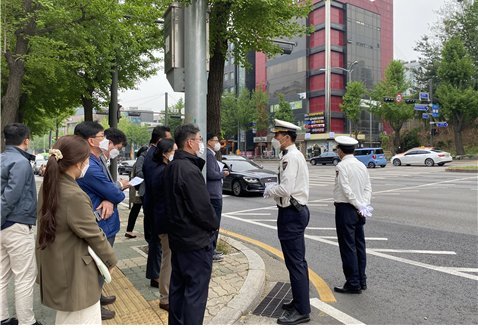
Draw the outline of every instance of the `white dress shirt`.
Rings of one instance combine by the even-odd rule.
[[[349,203],[358,209],[371,203],[371,197],[372,189],[369,175],[366,166],[351,154],[350,154],[343,157],[342,161],[337,164],[336,169],[336,173],[334,193],[334,202],[341,203]]]
[[[279,207],[287,207],[291,205],[290,198],[292,196],[302,205],[307,205],[309,194],[309,174],[307,164],[303,155],[294,144],[293,144],[286,148],[287,152],[281,159],[279,167],[279,184],[272,187],[269,192],[276,202]]]

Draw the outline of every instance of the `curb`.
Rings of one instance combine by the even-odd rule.
[[[221,236],[224,241],[240,251],[247,257],[249,264],[249,268],[247,276],[237,296],[236,296],[212,318],[208,325],[232,325],[243,315],[252,309],[254,305],[258,303],[262,294],[265,284],[265,265],[261,257],[242,243],[235,240],[229,237]]]

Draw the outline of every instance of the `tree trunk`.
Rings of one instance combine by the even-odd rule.
[[[2,109],[1,110],[1,130],[3,131],[5,126],[18,120],[18,112],[23,79],[25,72],[25,64],[24,59],[28,51],[28,35],[32,35],[36,27],[35,18],[33,14],[34,8],[32,4],[32,0],[24,0],[23,5],[24,11],[26,16],[30,15],[30,19],[27,21],[26,25],[21,27],[15,31],[16,41],[14,54],[5,48],[5,56],[9,71],[6,91],[1,100]],[[1,148],[4,149],[4,137],[1,138]]]
[[[394,148],[393,150],[394,154],[398,152],[403,152],[400,145],[401,139],[400,133],[400,129],[396,130],[394,130],[394,134],[393,141]]]
[[[221,130],[221,99],[223,91],[225,57],[227,52],[228,40],[224,37],[226,33],[227,24],[230,12],[230,2],[219,2],[212,5],[210,16],[210,25],[211,29],[215,28],[219,29],[215,31],[211,30],[210,35],[216,35],[211,44],[211,54],[208,81],[207,108],[207,131],[215,134],[219,134]]]
[[[458,115],[455,115],[455,123],[453,126],[454,130],[455,148],[457,156],[458,155],[465,155],[465,152],[462,139],[463,119],[462,117],[456,117]]]
[[[92,88],[88,88],[87,91],[88,95],[82,95],[81,99],[84,110],[84,121],[93,121],[93,106],[94,108],[93,99],[93,93],[94,89]]]

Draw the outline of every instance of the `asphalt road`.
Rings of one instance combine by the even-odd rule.
[[[347,295],[335,294],[336,302],[328,303],[341,313],[366,324],[478,324],[478,294],[477,219],[478,181],[476,173],[457,173],[445,172],[446,167],[398,167],[388,166],[384,168],[369,169],[372,181],[374,214],[365,227],[368,256],[368,290],[360,295]],[[309,166],[310,178],[310,204],[311,219],[306,233],[307,257],[309,265],[330,287],[341,286],[344,282],[334,223],[333,191],[335,171],[333,166]],[[276,234],[276,221],[277,211],[272,199],[263,199],[261,195],[238,197],[225,195],[221,227],[225,229],[253,238],[280,249]],[[277,171],[278,162],[263,162],[264,167]],[[311,289],[311,299],[319,296]]]

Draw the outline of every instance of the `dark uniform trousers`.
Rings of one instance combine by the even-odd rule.
[[[222,211],[223,203],[222,199],[210,199],[211,205],[212,205],[214,209],[219,222],[218,221],[218,226],[220,226]],[[213,247],[214,251],[216,249],[219,232],[219,230],[218,230],[214,232]]]
[[[355,207],[348,203],[335,203],[336,211],[335,217],[337,234],[342,264],[347,286],[355,289],[360,288],[361,285],[366,284],[366,276],[365,272],[366,264],[366,252],[364,232],[364,228],[365,220],[359,216]]]
[[[202,325],[207,302],[209,283],[211,277],[213,248],[212,244],[199,250],[187,251],[172,251],[172,256],[171,261],[172,269],[169,292],[169,310],[168,325]]]
[[[279,207],[278,219],[277,223],[278,231],[278,235],[281,245],[282,251],[284,255],[285,263],[289,273],[295,309],[301,314],[309,314],[311,311],[310,307],[309,286],[308,266],[305,257],[305,245],[304,232],[309,222],[310,214],[306,205],[299,210],[292,206],[285,208]]]

